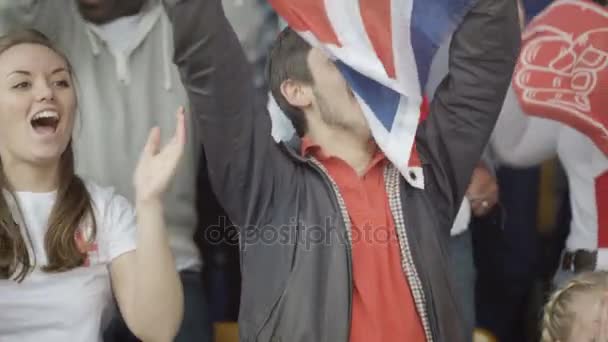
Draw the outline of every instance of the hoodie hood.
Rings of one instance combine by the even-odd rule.
[[[138,17],[136,29],[131,36],[127,49],[123,51],[117,51],[109,47],[99,26],[89,22],[84,21],[86,29],[86,33],[94,56],[97,57],[101,54],[102,49],[107,49],[115,59],[116,71],[117,78],[126,85],[130,84],[131,80],[131,75],[129,61],[132,54],[143,42],[151,33],[156,25],[161,25],[162,35],[162,51],[158,51],[163,57],[163,82],[164,88],[168,91],[172,89],[171,66],[172,66],[171,49],[171,36],[170,23],[160,0],[148,0],[144,5],[140,13],[134,16]],[[78,11],[74,3],[73,10]]]

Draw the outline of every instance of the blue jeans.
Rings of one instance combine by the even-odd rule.
[[[450,266],[453,271],[452,273],[454,286],[458,303],[463,315],[463,320],[466,325],[467,335],[472,336],[473,329],[475,328],[475,287],[476,273],[473,256],[473,249],[471,231],[467,230],[460,234],[452,237],[449,242],[450,254]]]
[[[200,272],[182,271],[180,275],[182,281],[184,293],[184,316],[183,321],[177,336],[174,341],[179,342],[212,342],[211,325],[208,318],[207,308],[203,285],[202,276]],[[134,342],[139,341],[129,330],[121,316],[117,315],[110,323],[104,334],[104,342]]]

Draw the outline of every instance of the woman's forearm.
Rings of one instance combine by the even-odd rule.
[[[138,233],[137,234],[138,244],[135,257],[136,262],[132,301],[133,327],[134,333],[141,339],[145,341],[169,341],[173,339],[179,329],[183,314],[183,293],[181,281],[178,274],[170,247],[163,214],[163,206],[160,199],[144,200],[138,199],[136,203]]]

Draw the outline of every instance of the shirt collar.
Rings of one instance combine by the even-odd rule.
[[[300,154],[304,157],[308,155],[312,156],[320,161],[328,160],[333,157],[326,154],[323,150],[321,146],[313,141],[310,137],[304,136],[301,140],[301,149]],[[380,163],[386,160],[386,156],[384,154],[375,144],[372,139],[369,144],[373,144],[375,148],[375,151],[366,170],[366,172]]]

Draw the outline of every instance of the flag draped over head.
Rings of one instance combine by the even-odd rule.
[[[523,109],[527,114],[559,121],[578,130],[589,137],[607,156],[608,154],[608,9],[588,0],[557,0],[531,22],[524,32],[521,52],[515,72],[512,85]]]
[[[421,112],[425,106],[423,93],[432,60],[438,46],[452,34],[470,8],[478,0],[268,0],[291,27],[312,45],[323,49],[336,63],[353,91],[368,121],[375,141],[389,159],[401,172],[411,185],[422,188],[424,183],[422,172],[415,148],[415,134],[421,117]]]

